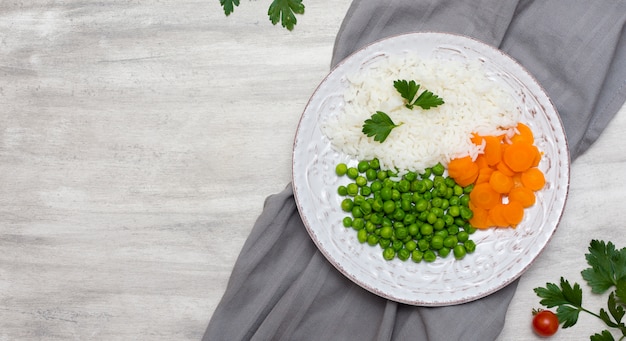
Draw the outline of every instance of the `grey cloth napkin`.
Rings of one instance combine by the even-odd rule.
[[[448,307],[415,307],[387,300],[368,292],[346,278],[332,266],[316,248],[306,231],[295,204],[292,189],[289,185],[285,190],[266,199],[263,211],[254,226],[233,269],[225,294],[214,312],[202,340],[446,340],[494,340],[501,331],[508,306],[517,286],[517,281],[493,294],[472,302]],[[500,48],[524,65],[539,81],[554,101],[565,127],[572,159],[584,152],[597,138],[626,100],[626,3],[622,0],[604,1],[562,0],[522,1],[502,0],[355,0],[349,9],[337,37],[332,60],[333,66],[360,47],[384,37],[414,31],[437,31],[463,34]]]

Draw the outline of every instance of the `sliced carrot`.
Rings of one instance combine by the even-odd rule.
[[[494,171],[494,169],[489,167],[484,167],[479,170],[478,176],[476,180],[476,184],[485,182],[489,182],[489,180],[491,176]]]
[[[543,173],[536,166],[525,171],[521,175],[521,181],[524,187],[526,187],[534,191],[537,191],[544,187],[546,181]]]
[[[490,209],[501,202],[501,195],[494,190],[489,183],[479,183],[481,184],[476,184],[470,193],[470,199],[477,207],[485,209]]]
[[[454,179],[457,184],[464,187],[474,183],[478,175],[479,168],[470,156],[460,158],[452,159],[448,165],[448,175]]]
[[[516,172],[509,168],[505,162],[501,162],[496,165],[496,169],[503,173],[504,174],[510,177],[512,177],[514,176]]]
[[[489,183],[493,189],[498,193],[502,194],[506,194],[512,189],[514,184],[512,178],[498,170],[495,170],[492,174],[490,178]]]
[[[534,192],[532,190],[522,186],[523,187],[518,187],[514,188],[510,191],[508,195],[509,201],[515,201],[521,204],[525,208],[532,206],[535,203],[536,199]]]
[[[495,226],[500,227],[505,227],[509,226],[508,220],[506,219],[505,212],[505,204],[501,203],[499,203],[496,205],[488,211],[489,219],[492,221]]]
[[[524,215],[524,208],[521,203],[515,201],[511,201],[504,205],[503,206],[502,211],[502,215],[509,225],[514,227],[519,224],[522,220]]]
[[[523,142],[531,144],[535,143],[534,142],[534,135],[530,127],[525,124],[521,122],[519,122],[516,127],[517,132],[511,139],[513,143],[519,142]]]
[[[505,151],[503,156],[503,160],[510,169],[516,172],[522,172],[526,170],[531,167],[535,160],[536,156],[538,152],[537,148],[533,145],[521,142],[513,143],[507,147]]]
[[[476,163],[480,170],[481,169],[482,169],[490,166],[487,164],[487,160],[484,154],[478,154],[474,162]]]
[[[486,143],[484,150],[484,154],[488,165],[492,166],[498,164],[502,159],[502,140],[500,136],[482,136]]]
[[[470,139],[472,143],[473,143],[478,146],[480,146],[482,144],[483,138],[482,136],[475,133],[473,133]]]
[[[486,229],[492,227],[492,224],[489,218],[488,210],[481,208],[477,207],[470,202],[470,208],[473,212],[473,216],[469,220],[469,222],[473,227],[481,229]]]

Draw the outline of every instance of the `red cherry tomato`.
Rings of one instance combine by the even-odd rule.
[[[548,310],[542,310],[534,314],[532,322],[533,329],[535,333],[541,336],[550,336],[554,335],[557,331],[559,327],[559,323],[558,318],[554,313]]]

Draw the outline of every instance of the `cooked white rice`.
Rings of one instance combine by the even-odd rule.
[[[387,169],[410,170],[419,172],[440,162],[445,165],[453,158],[470,155],[474,158],[482,151],[483,146],[475,146],[470,140],[472,132],[484,135],[498,135],[510,133],[511,129],[519,121],[520,113],[511,96],[504,87],[489,79],[481,65],[439,60],[425,60],[412,57],[405,56],[393,58],[382,58],[357,74],[348,77],[349,86],[344,95],[345,104],[341,112],[329,116],[321,125],[322,131],[330,140],[333,148],[361,160],[379,159],[382,166]],[[426,110],[416,106],[413,110],[406,108],[402,98],[393,85],[394,80],[414,80],[421,85],[419,92],[429,90],[443,99],[445,104]],[[362,132],[363,123],[377,111],[384,111],[396,124],[404,123],[393,130],[382,144]]]

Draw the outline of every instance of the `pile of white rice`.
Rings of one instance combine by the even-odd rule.
[[[475,146],[470,139],[473,132],[483,135],[494,135],[509,134],[521,117],[511,95],[503,87],[487,77],[486,72],[479,63],[470,65],[458,62],[420,59],[408,56],[382,58],[357,74],[348,77],[349,86],[344,96],[345,104],[342,110],[329,116],[321,125],[322,131],[331,140],[332,147],[359,160],[379,159],[382,166],[387,169],[396,169],[402,172],[410,170],[419,172],[440,162],[445,166],[453,158],[471,155],[474,159],[482,150],[483,146]],[[405,102],[393,85],[396,80],[414,80],[421,85],[418,94],[425,90],[431,91],[446,101],[443,105],[425,110],[417,106],[412,110],[405,107]],[[394,128],[382,144],[362,132],[364,122],[377,111],[383,111],[397,124],[403,124]]]

